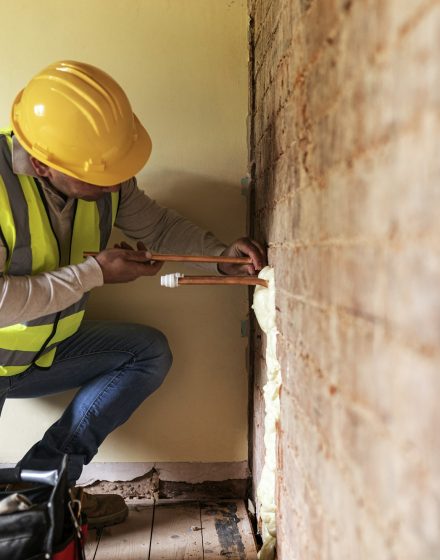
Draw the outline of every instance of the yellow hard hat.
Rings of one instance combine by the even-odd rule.
[[[37,74],[17,96],[12,106],[12,128],[20,143],[31,155],[49,166],[70,176],[98,186],[110,186],[128,179],[140,171],[149,158],[152,146],[150,137],[133,112],[129,100],[120,86],[106,73],[92,65],[73,61],[61,61],[52,64]]]

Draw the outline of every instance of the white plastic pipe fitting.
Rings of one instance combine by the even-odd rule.
[[[184,274],[177,272],[161,276],[160,285],[166,287],[170,288],[174,288],[178,287],[178,279],[184,276]]]

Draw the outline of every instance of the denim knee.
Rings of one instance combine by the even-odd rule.
[[[137,360],[137,364],[143,363],[149,378],[149,384],[153,383],[155,390],[162,384],[172,364],[173,359],[167,338],[161,331],[151,327],[139,325],[138,335],[139,339],[140,351]]]

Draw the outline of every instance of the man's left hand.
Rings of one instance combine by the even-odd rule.
[[[263,267],[267,265],[267,257],[266,250],[256,241],[246,237],[242,237],[224,250],[221,256],[236,257],[250,257],[252,260],[252,264],[246,264],[242,265],[238,264],[218,263],[218,270],[222,273],[228,275],[256,275]]]

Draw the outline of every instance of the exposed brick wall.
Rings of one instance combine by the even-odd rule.
[[[431,0],[249,0],[251,57],[250,151],[254,182],[253,226],[256,237],[269,243],[269,256],[276,273],[279,336],[278,345],[283,374],[279,436],[278,551],[280,559],[425,560],[440,558],[440,53],[440,2]],[[257,480],[261,471],[262,421],[261,387],[264,380],[261,347],[265,343],[257,331],[255,346],[255,418],[253,434],[254,472]]]

